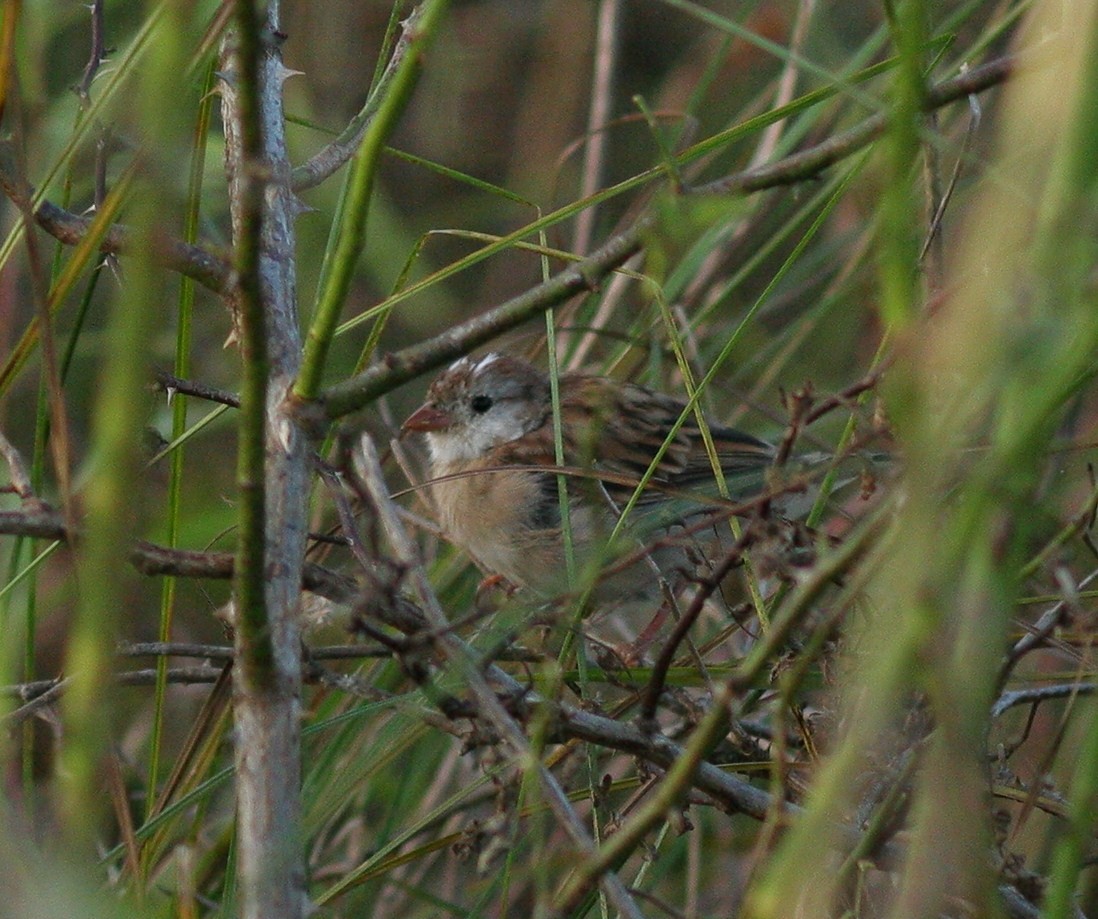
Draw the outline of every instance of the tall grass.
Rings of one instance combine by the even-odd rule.
[[[214,3],[6,4],[2,27],[4,241],[0,243],[0,442],[14,488],[0,497],[3,720],[0,879],[11,915],[259,915],[267,902],[288,917],[312,903],[339,915],[1070,916],[1093,910],[1096,792],[1091,521],[1098,498],[1087,458],[1094,431],[1096,137],[1095,6],[984,2],[863,6],[710,3],[342,4],[282,11],[281,35],[253,34],[255,52],[306,72],[255,84],[257,113],[284,89],[289,159],[226,177],[222,154],[262,149],[273,133],[256,120],[239,148],[212,113],[218,80],[247,91],[250,70],[228,73],[216,57],[233,12]],[[736,522],[726,578],[704,605],[688,591],[677,613],[698,618],[678,635],[673,618],[642,651],[633,644],[656,606],[629,619],[579,602],[484,592],[480,573],[432,527],[421,445],[395,436],[434,371],[487,345],[532,356],[556,376],[577,369],[637,381],[799,453],[840,455],[808,526],[747,513]],[[246,204],[278,211],[269,189],[296,179],[296,246],[285,249]],[[77,95],[100,14],[106,59]],[[224,623],[235,550],[239,618],[231,638]],[[303,577],[304,651],[297,657],[296,583]],[[766,488],[796,487],[795,464],[769,475]],[[290,172],[343,132],[332,159]],[[359,443],[363,431],[380,448],[380,473]],[[287,809],[259,799],[301,787]]]

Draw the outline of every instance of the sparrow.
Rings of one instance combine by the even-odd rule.
[[[549,374],[526,361],[500,352],[476,358],[462,357],[431,383],[425,403],[407,418],[401,431],[425,433],[430,459],[430,487],[442,532],[486,571],[547,596],[566,589],[566,561]],[[668,551],[666,534],[701,511],[712,511],[717,493],[713,470],[696,418],[683,401],[642,386],[580,373],[559,375],[560,430],[567,476],[567,516],[575,560],[591,569],[605,568],[608,560],[624,556],[638,560],[600,585],[596,597],[654,592],[657,571],[680,564],[683,550]],[[719,424],[708,424],[721,469],[733,500],[762,492],[776,449],[761,439]],[[661,456],[616,545],[610,545],[609,538],[635,488],[684,413],[686,417]],[[636,547],[659,542],[648,558]]]

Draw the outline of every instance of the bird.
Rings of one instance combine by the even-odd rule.
[[[652,594],[658,573],[683,564],[683,549],[659,538],[694,516],[721,503],[700,425],[685,401],[640,385],[575,371],[558,375],[560,432],[567,477],[567,517],[562,519],[550,375],[520,357],[492,351],[481,357],[461,357],[431,383],[425,402],[403,422],[402,433],[424,433],[430,460],[430,489],[443,535],[473,559],[483,571],[543,596],[565,591],[567,566],[563,520],[568,520],[574,560],[594,579],[615,557],[636,559],[596,586],[600,597]],[[732,500],[765,492],[767,469],[774,461],[776,449],[761,438],[712,422],[708,426]],[[609,541],[622,511],[655,459],[654,469],[615,545]],[[650,552],[636,552],[638,545],[659,544]]]

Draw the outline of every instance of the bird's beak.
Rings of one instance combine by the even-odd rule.
[[[450,414],[428,403],[422,406],[406,419],[401,428],[402,432],[414,431],[419,432],[431,432],[444,430],[453,424],[453,419]]]

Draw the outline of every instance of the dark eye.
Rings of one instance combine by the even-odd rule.
[[[488,411],[493,406],[493,401],[491,397],[486,395],[477,395],[472,398],[470,405],[475,413],[482,414]]]

